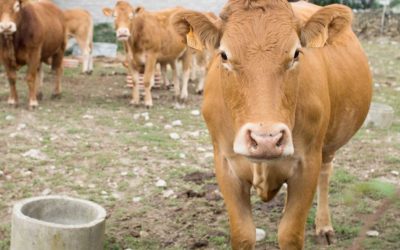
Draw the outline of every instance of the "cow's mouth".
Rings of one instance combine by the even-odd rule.
[[[129,35],[118,35],[117,38],[119,41],[127,41],[129,39]]]
[[[245,156],[247,159],[254,163],[261,163],[275,161],[281,160],[287,158],[287,157],[280,155],[282,156]]]

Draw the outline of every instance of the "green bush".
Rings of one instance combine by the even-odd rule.
[[[117,41],[116,38],[116,34],[114,30],[113,25],[108,23],[102,23],[94,26],[94,42],[114,43],[118,42]]]

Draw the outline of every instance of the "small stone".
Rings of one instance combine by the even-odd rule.
[[[8,136],[11,138],[16,138],[14,137],[18,136],[18,133],[12,133]]]
[[[103,190],[102,192],[101,190],[101,195],[107,195],[108,193],[107,192]]]
[[[26,171],[24,171],[20,174],[24,177],[26,177],[32,175],[32,171],[28,171],[30,170]]]
[[[136,203],[140,202],[142,199],[141,197],[133,197],[132,201]]]
[[[393,170],[392,172],[391,170],[391,174],[395,176],[399,176],[399,171],[397,171]]]
[[[213,158],[214,156],[214,154],[209,152],[210,153],[205,153],[204,157],[207,159],[209,158]]]
[[[182,126],[183,124],[181,120],[177,120],[172,122],[172,126]]]
[[[379,236],[379,232],[374,230],[369,230],[371,231],[367,231],[366,235],[370,237],[375,237]]]
[[[147,151],[148,151],[148,147],[146,146],[144,146],[139,150],[144,152]]]
[[[6,180],[11,180],[12,178],[12,176],[10,175],[6,175]]]
[[[190,132],[189,135],[194,138],[198,138],[200,135],[200,131],[193,131],[195,132]]]
[[[4,118],[8,121],[14,120],[14,116],[10,115],[8,115]]]
[[[174,191],[172,190],[167,190],[163,192],[163,197],[166,198],[172,197],[174,195]]]
[[[51,189],[47,188],[46,189],[42,191],[41,195],[46,196],[50,194],[52,192]]]
[[[153,123],[149,122],[150,123],[146,123],[145,126],[145,127],[149,127],[150,128],[154,126]]]
[[[179,156],[179,158],[184,159],[186,158],[186,155],[184,153],[180,153]]]
[[[138,120],[140,118],[140,114],[134,114],[133,118],[134,120]]]
[[[156,186],[159,187],[166,187],[167,185],[166,181],[165,181],[161,179],[160,179],[156,182]]]
[[[27,125],[23,123],[22,123],[17,126],[17,130],[20,131],[26,128]]]
[[[0,170],[0,177],[4,176],[4,172]]]
[[[266,236],[266,232],[264,230],[257,228],[256,229],[256,241],[258,242],[263,240],[263,238],[264,240]]]
[[[121,172],[121,176],[127,176],[128,174],[128,172],[124,171],[125,172]]]
[[[88,187],[92,189],[96,188],[96,185],[94,184],[89,184]]]
[[[84,114],[83,119],[93,120],[94,118],[94,116],[90,115],[85,115]]]
[[[180,138],[179,134],[175,133],[171,133],[170,136],[171,139],[175,140],[179,140]]]
[[[198,110],[192,110],[191,113],[191,115],[195,116],[199,116],[200,115],[200,111]]]
[[[119,200],[121,199],[121,195],[117,193],[113,193],[112,196],[114,199]]]
[[[32,149],[28,151],[21,155],[24,157],[31,158],[38,160],[46,160],[48,159],[47,155],[46,155],[39,150],[35,149]]]
[[[168,130],[172,129],[172,126],[168,124],[164,126],[164,129]]]
[[[206,152],[206,149],[201,147],[198,147],[197,150],[199,152]]]

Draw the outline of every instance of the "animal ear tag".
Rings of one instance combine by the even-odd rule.
[[[199,38],[193,31],[192,27],[190,27],[190,30],[186,37],[187,39],[187,45],[192,48],[197,50],[202,51],[204,50],[204,47],[201,42]]]

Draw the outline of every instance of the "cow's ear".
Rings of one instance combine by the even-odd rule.
[[[200,42],[204,46],[208,48],[219,48],[220,40],[222,36],[222,32],[220,28],[214,23],[210,21],[208,17],[203,14],[199,12],[192,11],[188,11],[184,10],[177,13],[172,17],[172,23],[174,27],[178,34],[182,36],[183,40],[187,43],[187,36],[191,31],[197,36]]]
[[[144,7],[139,6],[134,9],[134,14],[138,14],[144,11]]]
[[[336,41],[344,31],[351,28],[352,19],[353,17],[351,9],[343,5],[334,4],[326,7],[322,8],[314,14],[309,19],[304,26],[301,31],[301,40],[302,46],[307,47],[322,47],[327,44],[331,44]]]
[[[102,11],[105,16],[109,17],[113,15],[113,10],[110,8],[103,8],[103,10]]]

